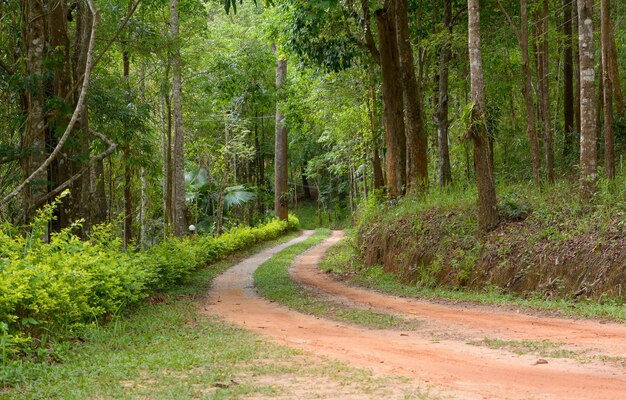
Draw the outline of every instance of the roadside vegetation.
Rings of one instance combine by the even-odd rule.
[[[361,207],[357,226],[345,240],[330,250],[321,267],[360,285],[391,294],[455,302],[473,302],[542,311],[557,315],[626,321],[623,286],[625,270],[623,259],[625,230],[626,194],[620,185],[602,182],[594,208],[581,204],[564,183],[540,192],[529,186],[511,185],[501,188],[500,214],[507,217],[491,234],[483,235],[476,229],[472,190],[458,188],[436,191],[426,198],[407,197],[391,204],[371,199]]]
[[[73,234],[74,227],[69,227],[52,236],[49,242],[42,241],[43,233],[52,217],[56,203],[43,209],[33,223],[29,234],[22,236],[6,224],[0,231],[0,346],[1,365],[5,366],[14,359],[55,357],[55,346],[65,346],[57,341],[82,341],[85,329],[123,315],[129,307],[153,294],[179,283],[197,269],[220,260],[227,256],[260,242],[275,239],[298,226],[297,218],[293,215],[288,222],[272,220],[257,227],[243,227],[235,228],[218,237],[207,235],[184,238],[171,238],[145,251],[123,251],[121,240],[110,232],[106,225],[95,227],[86,241]]]
[[[123,315],[116,315],[106,323],[89,325],[83,329],[81,339],[70,342],[53,341],[47,349],[48,354],[37,361],[27,358],[3,361],[0,376],[0,399],[60,398],[65,399],[106,398],[116,399],[233,398],[249,395],[267,399],[299,392],[301,384],[288,377],[295,375],[307,381],[318,381],[320,385],[348,395],[358,393],[374,398],[388,395],[390,389],[401,384],[402,398],[411,399],[432,398],[398,378],[377,378],[365,371],[348,367],[344,364],[311,357],[298,351],[274,345],[245,330],[231,326],[218,319],[200,316],[197,311],[200,307],[213,278],[243,258],[269,246],[284,242],[295,237],[298,233],[290,233],[278,239],[252,246],[224,260],[192,272],[176,284],[130,309]]]

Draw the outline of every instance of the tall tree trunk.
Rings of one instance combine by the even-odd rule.
[[[527,132],[529,139],[531,154],[531,160],[533,179],[535,185],[540,185],[541,166],[541,162],[539,150],[539,143],[536,125],[534,100],[532,84],[532,79],[530,63],[529,50],[528,15],[527,0],[520,0],[521,10],[520,44],[522,56],[524,80],[524,86],[523,91],[527,122]]]
[[[303,188],[303,198],[308,201],[312,199],[310,188],[306,172],[306,162],[302,167],[301,176]]]
[[[169,93],[162,93],[162,110],[163,138],[162,142],[163,152],[163,209],[164,231],[164,237],[172,232],[172,223],[173,219],[172,212],[172,178],[173,174],[172,159],[172,114],[170,97]]]
[[[609,19],[609,33],[608,43],[610,47],[610,50],[608,58],[610,60],[609,71],[612,84],[617,116],[622,118],[625,114],[625,109],[624,98],[622,90],[620,75],[619,71],[617,49],[613,28],[610,18]]]
[[[563,154],[566,158],[571,155],[573,150],[575,130],[574,125],[574,99],[573,76],[573,62],[572,39],[572,0],[563,0],[563,34],[564,38],[563,55],[563,72],[564,76],[563,85],[564,111],[564,137]]]
[[[408,20],[407,0],[391,0],[395,2],[396,25],[397,33],[398,51],[403,87],[404,102],[406,106],[406,125],[407,171],[407,184],[410,191],[425,192],[428,188],[428,164],[427,143],[428,137],[424,126],[422,98],[415,74],[413,59],[413,53],[410,42],[410,36]]]
[[[499,221],[495,186],[492,168],[489,158],[489,144],[484,111],[484,84],[480,38],[480,9],[479,0],[468,0],[468,44],[470,64],[471,98],[473,105],[471,126],[468,133],[474,144],[474,158],[478,191],[477,212],[479,229],[484,232],[491,230],[496,227]]]
[[[585,201],[590,201],[596,190],[597,178],[597,145],[595,109],[595,83],[594,56],[593,15],[593,0],[578,0],[579,57],[580,71],[580,112],[581,116],[580,167],[581,171],[580,182],[580,190],[581,198]]]
[[[141,195],[140,218],[140,243],[141,249],[147,248],[148,242],[148,231],[147,222],[148,221],[147,214],[148,206],[147,183],[146,168],[141,168],[140,176],[141,182]]]
[[[451,46],[450,41],[452,38],[452,0],[443,0],[444,6],[444,27],[447,31],[447,35],[441,50],[439,64],[438,105],[436,117],[437,119],[438,133],[437,137],[439,160],[438,159],[439,173],[439,186],[443,187],[452,183],[452,177],[450,159],[448,138],[449,120],[448,112],[449,78],[449,63],[451,59]]]
[[[538,52],[539,68],[538,72],[539,78],[538,80],[541,94],[540,98],[541,116],[544,142],[544,147],[546,170],[546,176],[549,183],[554,183],[554,154],[552,142],[553,135],[552,134],[550,115],[549,78],[548,80],[549,70],[549,66],[548,61],[549,57],[548,34],[548,0],[543,0],[538,21],[540,36],[538,46]]]
[[[274,199],[275,203],[275,214],[280,220],[288,220],[288,205],[289,201],[288,186],[288,171],[287,154],[288,150],[287,133],[287,128],[285,125],[283,109],[283,99],[278,99],[276,108],[275,145],[275,195]],[[287,60],[278,56],[276,67],[276,89],[280,92],[286,78],[287,70]]]
[[[186,233],[185,206],[184,161],[183,115],[182,114],[182,91],[181,68],[181,60],[180,51],[178,43],[179,37],[179,23],[178,0],[170,0],[170,28],[171,38],[175,44],[175,48],[172,57],[172,99],[174,123],[174,140],[172,154],[173,179],[172,186],[173,227],[175,235],[182,236]]]
[[[22,0],[22,17],[24,26],[23,37],[23,43],[25,47],[26,60],[26,72],[32,79],[33,87],[23,93],[26,122],[24,132],[21,138],[21,150],[25,152],[26,156],[22,157],[20,162],[24,179],[28,178],[45,159],[46,155],[46,141],[44,132],[45,120],[45,113],[44,108],[45,102],[42,82],[43,78],[43,68],[45,41],[45,22],[42,2],[35,0]],[[32,208],[36,202],[37,198],[43,197],[47,192],[46,183],[48,179],[45,172],[41,172],[33,182],[25,187],[22,193],[23,222],[27,223],[31,220],[33,212]]]
[[[374,177],[373,184],[373,188],[376,189],[384,187],[384,181],[382,167],[379,153],[378,126],[378,117],[376,111],[376,87],[372,84],[370,87],[370,98],[368,103],[370,120],[372,139],[372,144],[373,150],[372,161],[373,173]]]
[[[128,143],[124,148],[123,152],[124,170],[124,187],[123,191],[124,201],[124,214],[123,245],[125,250],[130,245],[133,239],[133,215],[132,192],[132,178],[133,174],[129,159],[130,159],[130,149]]]
[[[613,92],[613,84],[610,71],[612,62],[611,57],[611,26],[610,7],[609,0],[601,0],[601,37],[602,59],[602,77],[604,85],[603,91],[604,113],[604,123],[603,127],[604,139],[604,157],[606,174],[609,179],[615,179],[615,161],[613,141],[613,106],[612,102]],[[618,80],[615,85],[620,85]]]
[[[376,17],[378,28],[379,46],[382,76],[382,87],[383,103],[387,148],[387,182],[390,196],[396,197],[404,192],[406,184],[406,145],[404,115],[403,90],[401,82],[398,78],[400,76],[400,71],[394,14],[393,10],[394,0],[385,2],[387,7],[376,11]]]
[[[124,213],[123,236],[123,245],[124,249],[127,249],[133,239],[133,213],[132,190],[132,184],[133,172],[130,160],[130,142],[127,137],[127,142],[124,147],[123,152],[124,176],[124,187],[123,191],[124,197]],[[128,51],[125,49],[122,53],[123,73],[123,77],[126,85],[126,89],[130,92],[130,84],[129,80],[130,76],[130,59]]]
[[[581,79],[580,55],[579,50],[580,46],[579,33],[579,20],[577,0],[572,1],[576,4],[573,8],[573,25],[574,31],[573,35],[574,41],[573,47],[574,51],[574,65],[575,85],[576,85],[574,93],[575,98],[574,105],[574,113],[576,125],[576,131],[580,136],[581,128],[581,112],[580,107]],[[575,148],[580,146],[580,138],[578,138]]]

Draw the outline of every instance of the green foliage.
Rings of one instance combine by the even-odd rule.
[[[525,219],[529,216],[532,211],[532,209],[529,204],[520,202],[513,196],[507,196],[502,199],[498,205],[498,210],[501,216],[505,217],[507,220],[516,221],[520,221]]]
[[[0,319],[0,346],[3,359],[24,354],[28,349],[26,345],[36,348],[44,336],[76,336],[87,325],[120,313],[130,305],[146,297],[155,290],[164,288],[181,281],[199,266],[217,261],[238,250],[246,248],[257,242],[276,238],[284,232],[297,227],[298,219],[291,215],[289,222],[273,220],[261,226],[234,228],[220,237],[203,236],[169,239],[144,252],[123,252],[120,239],[113,234],[109,226],[99,226],[94,228],[89,240],[82,240],[72,233],[79,223],[52,235],[49,244],[42,241],[43,233],[56,204],[44,207],[34,222],[30,233],[24,237],[19,235],[11,225],[5,224],[0,231]]]

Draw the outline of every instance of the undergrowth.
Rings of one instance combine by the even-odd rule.
[[[236,228],[218,237],[202,236],[169,239],[143,252],[123,251],[121,242],[106,225],[95,227],[88,240],[82,240],[71,232],[80,222],[51,236],[48,244],[43,239],[47,224],[52,218],[57,203],[47,206],[38,214],[28,234],[23,235],[7,223],[0,228],[0,336],[0,362],[3,366],[12,359],[25,357],[38,359],[62,352],[61,339],[81,340],[85,329],[102,321],[108,321],[121,314],[131,305],[157,291],[162,290],[184,279],[197,268],[222,259],[235,251],[246,248],[258,242],[276,238],[297,225],[297,218],[291,217],[289,223],[275,220],[260,226]],[[50,344],[52,340],[56,342],[53,350]]]
[[[626,175],[612,181],[601,181],[595,197],[589,204],[580,202],[576,184],[562,181],[539,188],[523,184],[509,184],[498,188],[501,223],[492,232],[478,232],[475,210],[476,189],[455,187],[434,190],[425,197],[409,196],[395,200],[385,200],[381,194],[373,195],[361,204],[357,219],[357,255],[369,267],[383,266],[384,270],[398,275],[403,283],[422,286],[431,289],[493,291],[508,293],[528,299],[592,301],[619,309],[626,299],[626,214],[626,186],[622,184]]]

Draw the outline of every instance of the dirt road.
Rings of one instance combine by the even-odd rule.
[[[369,330],[301,314],[259,298],[253,286],[252,274],[260,264],[282,249],[309,236],[312,232],[306,232],[298,238],[249,258],[215,279],[206,308],[209,313],[221,315],[225,319],[272,338],[276,342],[348,362],[353,365],[371,368],[375,373],[402,375],[436,388],[440,394],[462,399],[626,399],[626,368],[615,363],[602,363],[599,356],[626,357],[626,326],[585,321],[534,317],[510,312],[440,305],[388,296],[344,285],[317,271],[317,265],[326,250],[343,236],[341,232],[334,232],[329,239],[300,256],[296,261],[292,271],[294,278],[331,296],[338,301],[379,309],[423,320],[422,328],[416,331]],[[507,340],[551,340],[592,355],[582,362],[573,358],[547,358],[547,363],[538,363],[538,355],[517,355],[505,350],[469,345],[468,340],[485,337]]]

